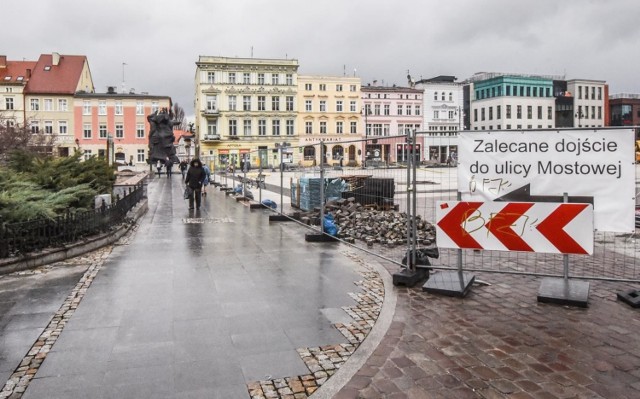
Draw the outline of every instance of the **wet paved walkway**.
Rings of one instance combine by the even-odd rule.
[[[305,243],[299,226],[270,224],[262,211],[252,212],[211,188],[200,212],[189,214],[186,201],[181,198],[182,186],[178,178],[153,180],[149,187],[149,211],[129,245],[115,247],[26,391],[24,398],[248,398],[246,384],[252,381],[310,374],[296,348],[348,343],[332,324],[353,321],[340,307],[356,304],[347,293],[360,291],[353,283],[363,277],[355,271],[353,260],[343,255],[330,244]]]
[[[189,215],[178,180],[156,179],[150,184],[150,210],[129,244],[115,247],[27,390],[24,398],[248,398],[246,384],[258,380],[309,374],[296,348],[348,342],[331,324],[352,321],[341,308],[354,304],[355,281],[362,278],[351,259],[334,246],[304,243],[299,225],[269,224],[261,211],[251,211],[212,189],[200,214]],[[539,277],[476,273],[477,278],[491,285],[476,285],[465,300],[423,293],[419,288],[388,288],[399,294],[392,322],[379,345],[361,344],[374,353],[358,350],[329,382],[341,380],[346,384],[334,397],[338,399],[352,398],[509,398],[514,399],[595,398],[640,398],[640,318],[637,311],[615,300],[615,292],[640,287],[627,283],[591,282],[590,305],[588,310],[536,303]],[[35,297],[17,294],[22,287],[18,280],[3,283],[0,304],[3,313],[0,370],[6,377],[68,292],[84,269],[80,265],[48,283],[29,283]],[[353,377],[340,375],[354,360],[364,364]],[[312,397],[329,398],[322,388]],[[397,271],[396,266],[388,265],[389,272]]]

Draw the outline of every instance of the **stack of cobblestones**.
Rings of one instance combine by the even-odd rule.
[[[309,370],[310,374],[294,377],[252,382],[247,385],[250,397],[254,399],[304,399],[312,394],[339,370],[365,339],[374,325],[380,313],[384,299],[384,287],[381,277],[354,254],[347,253],[347,255],[361,265],[363,280],[354,282],[363,292],[348,294],[356,301],[357,305],[342,308],[354,319],[352,323],[339,323],[333,324],[349,343],[297,349],[299,355]]]

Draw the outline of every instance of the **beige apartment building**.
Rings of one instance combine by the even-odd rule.
[[[352,77],[320,76],[300,76],[298,78],[298,102],[299,106],[298,123],[300,130],[298,141],[299,148],[295,150],[293,162],[298,162],[306,166],[319,164],[321,160],[319,142],[325,142],[325,157],[324,162],[333,165],[355,166],[360,158],[363,148],[363,143],[352,141],[363,138],[364,132],[361,122],[361,100],[360,96],[361,82],[360,78]]]
[[[240,168],[243,158],[247,160],[252,168],[261,166],[266,167],[279,163],[278,150],[282,143],[297,143],[298,128],[296,124],[297,111],[298,61],[294,59],[270,59],[200,56],[196,64],[195,95],[196,131],[198,154],[204,161],[213,166],[222,167],[231,164]],[[294,154],[292,148],[285,148],[285,159],[289,162],[293,161]]]

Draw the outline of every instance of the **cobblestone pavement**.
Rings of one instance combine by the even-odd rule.
[[[359,398],[511,398],[515,399],[594,398],[640,398],[640,319],[638,311],[616,300],[616,292],[637,288],[628,283],[591,282],[589,307],[585,309],[537,303],[536,298],[541,279],[528,276],[477,273],[475,278],[489,284],[476,284],[465,299],[434,295],[422,291],[420,286],[413,288],[399,288],[397,309],[391,326],[381,343],[366,363],[337,395],[336,399]]]

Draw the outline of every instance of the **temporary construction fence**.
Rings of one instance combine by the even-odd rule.
[[[403,264],[415,265],[421,249],[435,248],[435,226],[437,201],[456,201],[458,197],[457,165],[458,159],[458,136],[448,132],[414,132],[399,136],[371,136],[364,140],[342,140],[334,139],[297,146],[283,141],[274,149],[244,152],[235,158],[212,156],[204,159],[214,172],[214,182],[266,206],[275,205],[275,212],[307,225],[319,232],[324,232],[326,226],[336,224],[339,229],[337,238],[359,249],[397,264],[399,271]],[[636,233],[622,233],[595,231],[594,255],[568,255],[571,278],[640,282],[640,234]],[[564,276],[565,256],[542,253],[444,249],[439,248],[439,257],[428,258],[432,269],[457,270],[461,261],[466,271],[506,273],[558,277]],[[328,214],[333,220],[322,224]]]

